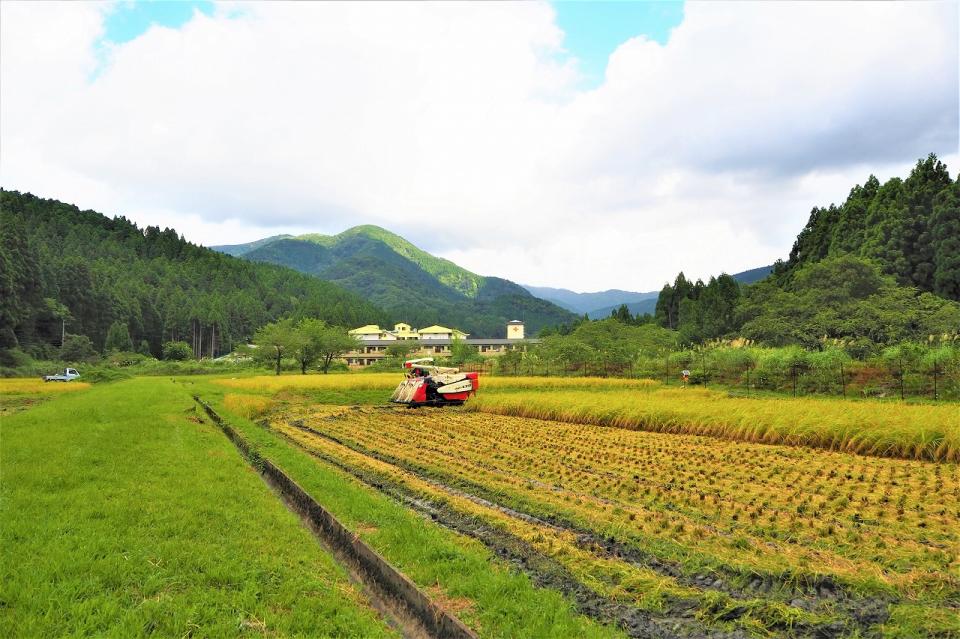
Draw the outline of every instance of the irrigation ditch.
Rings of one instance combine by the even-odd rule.
[[[194,400],[235,446],[245,460],[259,472],[269,486],[275,490],[290,509],[300,515],[318,539],[362,586],[376,608],[408,639],[478,639],[477,635],[454,615],[435,601],[406,576],[345,526],[282,470],[259,453],[208,404],[196,395],[192,395]]]
[[[828,576],[800,584],[778,575],[745,575],[719,567],[714,571],[688,575],[676,564],[610,537],[605,537],[561,518],[525,512],[499,502],[500,495],[479,484],[441,473],[306,426],[302,420],[293,420],[288,425],[375,460],[401,469],[442,491],[468,500],[525,522],[573,533],[579,547],[599,557],[624,561],[674,579],[678,584],[698,589],[718,591],[745,603],[721,612],[716,618],[721,621],[733,621],[750,612],[749,599],[774,596],[790,606],[811,612],[830,612],[842,618],[821,624],[800,624],[772,628],[799,637],[840,637],[854,631],[865,637],[877,634],[876,627],[888,618],[888,607],[893,599],[877,596],[854,596]],[[270,429],[305,451],[349,473],[361,481],[387,494],[445,526],[478,539],[498,554],[531,575],[538,584],[558,589],[573,596],[582,612],[606,622],[617,623],[633,636],[730,636],[713,634],[694,618],[689,601],[675,601],[657,623],[657,615],[621,604],[611,607],[609,601],[584,586],[556,561],[543,555],[521,539],[455,510],[449,506],[415,493],[382,475],[354,467],[335,457],[313,450],[276,429]],[[644,634],[654,627],[654,635]]]

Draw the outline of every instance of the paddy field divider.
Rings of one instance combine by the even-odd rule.
[[[242,455],[280,495],[292,510],[304,518],[321,541],[356,567],[357,577],[376,595],[387,598],[391,603],[399,604],[401,616],[410,618],[429,636],[438,639],[478,639],[477,635],[454,615],[434,601],[411,580],[344,525],[283,471],[259,453],[208,404],[195,394],[194,399],[234,445]]]

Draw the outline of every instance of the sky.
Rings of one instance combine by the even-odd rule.
[[[906,176],[919,158],[936,152],[957,175],[960,102],[957,2],[400,3],[22,2],[0,2],[0,185],[181,232],[187,239],[205,245],[241,243],[280,233],[336,233],[357,224],[378,224],[477,273],[572,290],[656,290],[682,270],[692,278],[745,270],[785,257],[813,207],[838,202],[867,177]]]

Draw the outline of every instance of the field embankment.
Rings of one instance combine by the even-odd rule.
[[[960,462],[960,407],[956,404],[934,405],[898,404],[830,399],[756,398],[736,398],[719,391],[700,389],[657,389],[650,392],[611,392],[610,388],[599,387],[594,391],[576,389],[552,392],[481,393],[467,405],[470,410],[494,414],[675,434],[706,435],[745,442],[806,446],[876,456]]]

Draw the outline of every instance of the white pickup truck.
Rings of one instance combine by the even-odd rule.
[[[79,378],[80,376],[76,369],[70,368],[66,368],[63,372],[53,375],[47,375],[43,377],[44,382],[55,381],[68,382]]]

